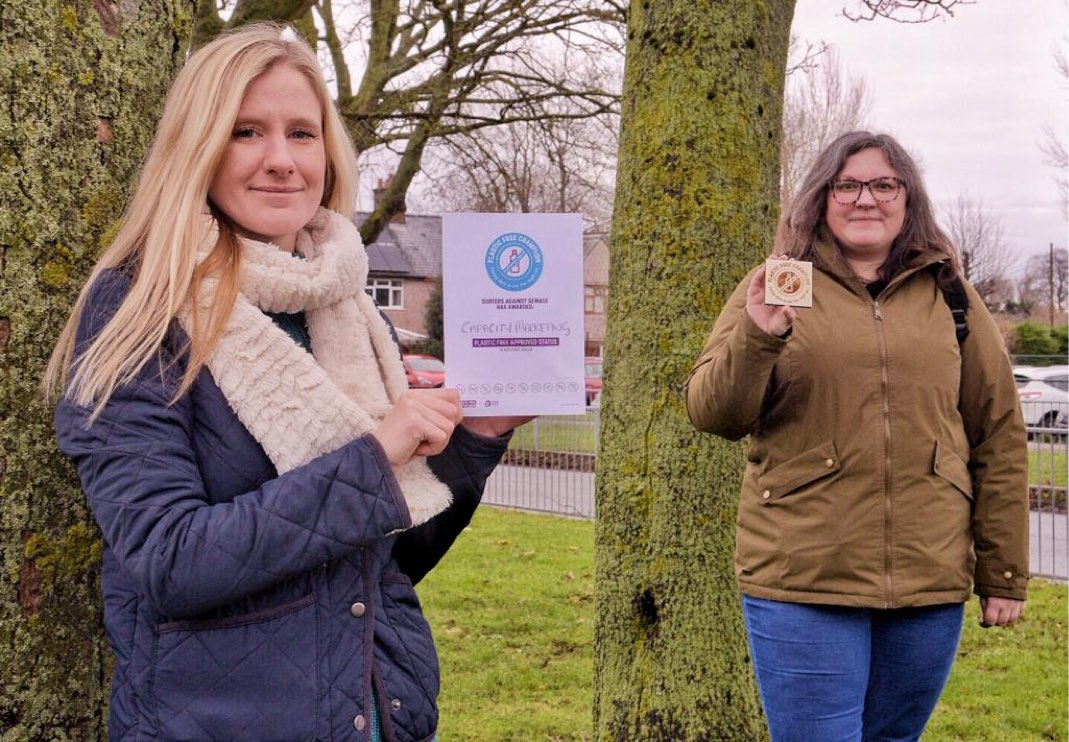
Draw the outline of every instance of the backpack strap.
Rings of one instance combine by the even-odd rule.
[[[945,301],[951,312],[954,321],[956,338],[960,345],[970,333],[967,324],[967,314],[969,306],[969,300],[961,277],[955,273],[951,274],[950,265],[942,264],[936,272],[936,281]]]

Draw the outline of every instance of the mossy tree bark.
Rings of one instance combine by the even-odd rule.
[[[88,271],[121,214],[137,168],[146,149],[168,85],[183,56],[195,6],[188,0],[144,0],[132,3],[30,1],[0,5],[0,139],[3,143],[0,177],[0,540],[0,735],[5,739],[87,740],[104,738],[110,660],[103,633],[99,583],[100,542],[72,468],[57,451],[52,428],[52,411],[38,390],[43,368]]]
[[[743,447],[693,431],[680,396],[683,381],[724,303],[744,274],[769,252],[777,214],[783,85],[794,0],[667,0],[630,3],[619,165],[612,240],[605,379],[597,482],[595,680],[595,738],[601,740],[759,740],[765,732],[748,656],[733,570],[734,520],[743,460]]]

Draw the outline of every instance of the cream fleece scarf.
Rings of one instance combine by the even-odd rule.
[[[368,271],[367,256],[355,225],[340,215],[322,208],[297,236],[296,248],[304,260],[272,245],[243,238],[244,265],[241,291],[222,336],[207,365],[233,411],[265,451],[281,475],[374,430],[408,385],[396,344],[372,299],[364,291]],[[416,526],[445,509],[452,499],[449,489],[433,475],[422,456],[393,470]],[[291,313],[304,310],[311,341],[311,356],[260,310]],[[204,317],[216,282],[205,280],[199,303]],[[213,220],[211,234],[202,243],[200,259],[204,258],[217,239]],[[188,302],[178,319],[188,334],[191,330],[191,312]]]

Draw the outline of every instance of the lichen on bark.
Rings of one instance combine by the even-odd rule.
[[[667,0],[630,4],[618,176],[612,236],[605,378],[597,481],[595,677],[595,738],[599,740],[754,740],[765,734],[747,651],[733,569],[734,517],[743,458],[741,446],[696,433],[688,422],[681,395],[682,384],[719,311],[738,282],[770,249],[778,207],[778,156],[784,72],[794,0]]]
[[[87,273],[119,217],[148,143],[167,87],[182,58],[194,8],[188,0],[148,0],[136,3],[80,3],[31,0],[0,5],[0,142],[0,322],[7,328],[0,352],[0,654],[4,657],[0,681],[0,734],[6,740],[103,740],[110,665],[101,622],[102,607],[98,581],[101,544],[71,467],[59,454],[51,427],[52,408],[44,402],[38,387],[45,363]]]

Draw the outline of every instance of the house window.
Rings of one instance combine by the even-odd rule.
[[[386,309],[400,309],[404,307],[403,298],[403,285],[400,279],[369,278],[365,289],[366,293],[373,298],[380,307]]]
[[[584,307],[585,313],[592,314],[603,314],[605,310],[604,300],[605,296],[605,291],[604,287],[597,286],[584,286]]]

